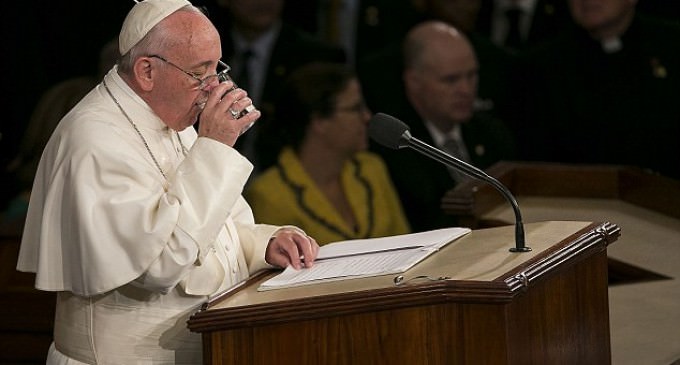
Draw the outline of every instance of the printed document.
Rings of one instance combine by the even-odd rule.
[[[345,279],[401,273],[405,271],[446,245],[470,232],[468,228],[455,227],[416,233],[376,238],[341,241],[321,246],[317,259],[313,267],[296,270],[289,266],[283,272],[261,284],[258,290],[262,291]]]

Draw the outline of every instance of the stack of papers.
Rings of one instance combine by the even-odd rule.
[[[330,281],[400,273],[407,270],[447,244],[465,235],[472,230],[465,228],[456,227],[402,235],[368,239],[359,239],[335,242],[321,247],[317,259],[312,267],[296,270],[290,266],[281,273],[261,284],[257,290],[261,291],[298,286]]]

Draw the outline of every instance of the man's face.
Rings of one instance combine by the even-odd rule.
[[[159,71],[154,90],[155,110],[171,129],[180,131],[195,124],[205,102],[215,82],[202,89],[198,87],[200,83],[197,79],[203,79],[207,76],[216,74],[217,61],[221,56],[221,48],[219,35],[206,18],[195,26],[180,28],[186,30],[186,42],[182,42],[166,50],[162,56],[173,65],[159,59],[152,59]],[[189,18],[196,15],[188,14]]]
[[[451,127],[453,124],[466,122],[472,117],[477,90],[478,78],[478,66],[475,55],[469,45],[456,42],[456,44],[445,44],[433,45],[424,50],[420,66],[406,72],[406,80],[407,91],[414,106],[421,116],[432,121],[441,126]]]
[[[634,9],[637,0],[569,0],[569,5],[572,16],[576,23],[591,33],[600,33],[605,29],[617,27]]]

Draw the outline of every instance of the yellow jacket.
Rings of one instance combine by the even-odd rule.
[[[377,155],[369,152],[360,152],[343,167],[342,182],[358,225],[356,231],[345,222],[336,210],[321,192],[303,168],[298,158],[291,148],[284,148],[279,156],[278,164],[269,168],[253,180],[244,194],[252,209],[257,222],[275,224],[291,224],[302,228],[321,245],[341,240],[378,237],[408,233],[410,229],[399,199],[383,162]]]

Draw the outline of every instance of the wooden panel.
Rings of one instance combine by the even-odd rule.
[[[44,365],[46,360],[48,349],[52,341],[52,334],[29,332],[8,332],[2,331],[0,334],[0,364],[40,364]]]
[[[680,181],[640,172],[636,170],[623,170],[620,175],[620,182],[621,190],[620,195],[621,199],[627,202],[680,219]]]
[[[326,318],[211,332],[204,336],[210,356],[206,360],[206,364],[238,364],[269,365],[274,357],[279,364],[325,364],[334,365],[357,364],[535,364],[610,363],[607,296],[606,252],[603,252],[575,265],[574,269],[552,274],[549,279],[534,286],[512,303],[498,304],[472,303],[449,303],[336,316],[331,312]]]
[[[318,320],[294,322],[221,332],[210,333],[211,348],[216,349],[210,363],[217,364],[271,364],[273,357],[281,364],[326,364],[330,365],[353,364],[458,364],[485,363],[502,364],[505,352],[504,333],[497,323],[505,321],[501,305],[474,305],[453,303],[373,312],[343,316],[330,316]],[[484,351],[470,351],[480,345],[486,346]],[[483,336],[473,334],[485,329]]]
[[[0,363],[5,364],[21,363],[26,364],[44,364],[48,348],[52,340],[52,334],[56,297],[54,293],[39,291],[34,288],[35,274],[19,272],[15,270],[20,241],[18,236],[0,236]]]
[[[488,174],[507,186],[514,196],[537,196],[612,199],[618,199],[680,219],[680,181],[648,173],[634,167],[601,165],[577,165],[546,163],[525,163],[499,162],[487,170]],[[480,217],[497,206],[509,204],[493,187],[483,181],[470,181],[456,187],[447,193],[442,202],[442,208],[446,213],[457,216],[462,224],[473,228],[494,226],[493,222],[486,222]]]
[[[607,261],[606,252],[600,252],[585,262],[578,263],[574,268],[530,288],[531,295],[521,297],[509,305],[511,314],[507,326],[513,346],[509,352],[511,363],[516,364],[609,364],[611,356],[609,330],[607,278]]]

